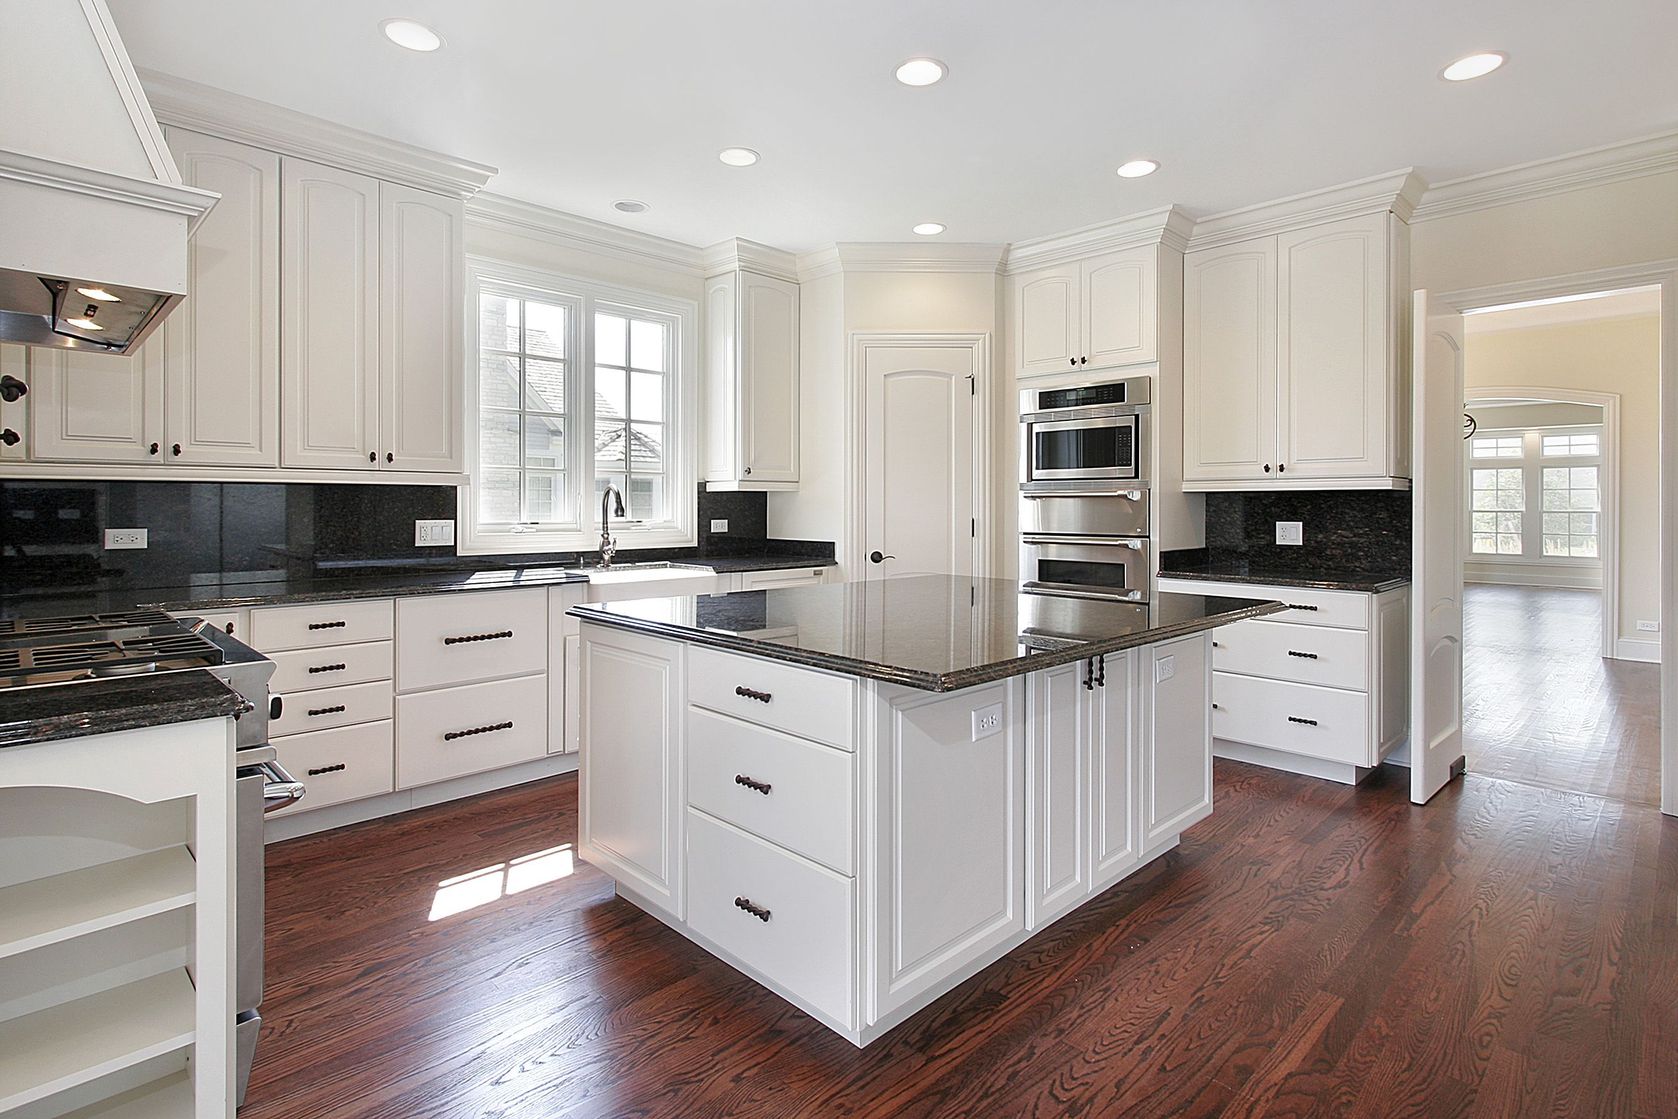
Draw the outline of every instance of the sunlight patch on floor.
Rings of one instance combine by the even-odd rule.
[[[522,856],[447,879],[440,883],[427,920],[436,921],[478,908],[504,897],[514,895],[568,877],[574,872],[575,860],[571,843]]]

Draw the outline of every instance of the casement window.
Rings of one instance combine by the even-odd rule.
[[[460,495],[461,551],[469,554],[591,550],[598,546],[601,496],[610,482],[624,495],[627,519],[613,521],[611,532],[624,547],[690,545],[695,538],[696,306],[692,303],[475,260],[471,267],[470,482]]]
[[[1470,558],[1537,563],[1592,563],[1600,558],[1600,531],[1602,446],[1600,428],[1479,433],[1470,442],[1468,453]]]

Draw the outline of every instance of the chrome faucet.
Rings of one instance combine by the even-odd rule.
[[[601,515],[600,568],[606,569],[611,567],[613,557],[617,548],[617,542],[609,533],[610,510],[615,507],[615,515],[621,519],[626,516],[622,494],[613,483],[608,482],[602,494]]]

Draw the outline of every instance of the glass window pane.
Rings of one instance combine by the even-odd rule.
[[[1574,489],[1582,488],[1595,489],[1598,484],[1598,473],[1596,467],[1574,467],[1569,470],[1569,483]]]
[[[635,368],[663,372],[666,368],[666,344],[667,328],[663,322],[637,319],[632,321],[630,329],[630,351],[631,363]]]
[[[526,304],[526,353],[555,358],[564,358],[567,352],[568,308],[529,300]]]
[[[623,423],[597,419],[595,424],[594,455],[597,472],[623,472],[626,468],[626,447],[627,425]]]
[[[665,456],[663,443],[664,439],[664,424],[631,424],[630,469],[632,473],[660,473],[664,471]]]
[[[663,476],[631,476],[627,501],[629,516],[634,519],[646,521],[660,521],[666,519],[665,507],[665,480]]]
[[[599,506],[608,481],[616,486],[621,494],[627,492],[627,479],[621,475],[610,475],[596,472],[594,487],[593,510],[598,517]],[[625,503],[626,509],[626,517],[630,516],[628,510],[629,503],[626,497]],[[614,523],[616,515],[613,507]]]
[[[1568,538],[1565,534],[1561,535],[1550,535],[1546,534],[1543,538],[1542,548],[1544,556],[1565,556],[1569,554],[1569,547]]]
[[[594,399],[596,419],[627,419],[627,398],[626,375],[623,370],[597,367],[595,371]]]
[[[663,374],[634,372],[630,376],[630,401],[631,417],[639,420],[662,421],[664,417],[665,378]]]
[[[564,519],[564,474],[532,471],[525,474],[524,507],[524,519],[528,522],[552,523]]]
[[[1597,537],[1594,535],[1586,537],[1572,537],[1572,555],[1579,557],[1594,558],[1598,557]]]
[[[478,523],[505,524],[520,521],[519,487],[520,477],[518,470],[496,469],[482,469],[474,480],[472,493]]]
[[[519,363],[516,357],[482,351],[480,358],[478,393],[480,403],[486,407],[519,408]]]
[[[479,415],[479,462],[484,465],[518,466],[520,454],[520,415],[516,412],[502,412],[482,410]]]
[[[1597,530],[1596,515],[1589,513],[1582,514],[1576,513],[1570,516],[1569,532],[1574,535],[1585,535],[1594,534]]]
[[[551,470],[561,470],[565,467],[563,444],[563,420],[557,417],[526,415],[524,422],[524,465],[528,468]]]
[[[594,350],[596,363],[621,366],[626,365],[627,323],[623,317],[601,313],[596,313],[595,318]]]
[[[1594,489],[1584,490],[1575,489],[1570,491],[1570,507],[1575,510],[1595,510],[1598,506],[1598,495]]]
[[[480,347],[513,351],[519,350],[520,314],[520,301],[504,296],[485,292],[480,294],[479,303],[478,335]]]
[[[1484,554],[1492,554],[1496,552],[1496,538],[1494,534],[1475,534],[1472,539],[1472,547],[1474,552]]]
[[[1509,533],[1519,535],[1523,530],[1522,522],[1523,518],[1521,513],[1498,513],[1497,518],[1497,532],[1502,533]]]
[[[1543,514],[1542,531],[1546,534],[1560,534],[1564,535],[1568,532],[1569,516],[1565,513],[1547,513]]]
[[[1518,468],[1502,468],[1497,471],[1498,479],[1497,484],[1500,489],[1509,489],[1520,490],[1524,489],[1524,481],[1523,472]]]
[[[1498,554],[1513,555],[1518,555],[1522,553],[1521,541],[1518,536],[1502,535],[1497,536]]]
[[[1496,532],[1497,514],[1488,512],[1475,512],[1472,516],[1471,528],[1475,532]]]
[[[565,411],[565,368],[563,362],[533,358],[526,361],[526,399],[524,407],[537,411],[560,412]]]

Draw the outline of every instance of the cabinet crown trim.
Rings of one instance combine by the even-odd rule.
[[[376,178],[462,199],[475,195],[497,171],[496,167],[408,144],[216,88],[142,68],[138,76],[153,110],[161,123],[245,143],[280,153],[371,175]]]
[[[1181,252],[1186,248],[1194,223],[1192,218],[1175,205],[1113,221],[1108,221],[1053,235],[1014,242],[1008,248],[1005,271],[1010,274],[1111,252],[1157,244]]]
[[[1259,237],[1281,234],[1371,213],[1390,212],[1408,223],[1427,184],[1414,170],[1408,168],[1349,183],[1211,215],[1196,221],[1188,247],[1191,251],[1224,246]]]
[[[738,270],[744,270],[792,283],[798,282],[799,276],[796,255],[791,252],[742,238],[733,238],[703,249],[702,260],[707,279]]]
[[[1546,197],[1678,170],[1678,130],[1675,130],[1450,180],[1430,186],[1412,217],[1414,223],[1484,210],[1510,203]]]
[[[953,243],[932,245],[842,242],[800,254],[797,258],[797,275],[800,282],[848,272],[861,273],[970,273],[995,275],[1001,273],[1008,246],[991,243]]]
[[[467,200],[466,214],[469,225],[492,228],[568,248],[580,249],[620,260],[674,269],[697,276],[704,270],[704,251],[688,244],[632,230],[486,191]]]

